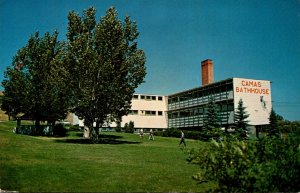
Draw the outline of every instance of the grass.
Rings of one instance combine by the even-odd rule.
[[[186,160],[187,156],[186,151],[191,148],[201,145],[205,145],[205,143],[193,140],[187,140],[187,148],[184,150],[178,147],[179,139],[175,138],[170,138],[156,137],[154,141],[150,141],[146,138],[140,139],[138,135],[134,134],[118,133],[103,133],[101,144],[89,144],[88,141],[80,137],[81,133],[72,131],[68,136],[63,138],[43,137],[35,137],[31,136],[14,134],[12,131],[16,124],[15,122],[0,122],[0,189],[6,190],[28,192],[105,192],[202,192],[214,187],[209,183],[199,184],[191,178],[200,169],[195,165],[188,164]]]

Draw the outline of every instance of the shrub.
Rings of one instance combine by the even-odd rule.
[[[197,140],[202,139],[202,135],[201,132],[197,131],[184,131],[185,135],[185,137],[189,139],[193,139]]]
[[[198,165],[201,167],[200,172],[193,177],[200,182],[211,181],[216,181],[218,185],[217,191],[226,192],[258,192],[299,191],[300,187],[300,174],[299,169],[300,167],[299,138],[295,137],[290,137],[286,141],[279,139],[267,137],[257,141],[240,141],[234,136],[229,135],[223,138],[225,139],[219,143],[214,140],[205,147],[201,147],[197,150],[192,150],[187,160]]]
[[[63,124],[56,124],[53,129],[53,134],[54,136],[58,136],[61,137],[66,136],[67,132],[67,130],[64,126]]]
[[[81,127],[80,129],[79,125],[70,125],[69,128],[69,130],[76,131],[81,131]]]
[[[130,121],[129,123],[125,123],[124,128],[125,132],[128,133],[134,133],[134,122]]]
[[[174,128],[169,128],[165,130],[162,135],[164,137],[180,137],[181,135],[180,131],[178,129]]]
[[[211,138],[211,134],[208,134],[204,132],[200,131],[194,131],[184,130],[185,138],[189,139],[202,140],[206,141],[210,139]],[[181,135],[181,133],[179,129],[175,128],[169,128],[164,131],[159,131],[155,132],[155,135],[159,136],[168,137],[175,137],[179,138]]]

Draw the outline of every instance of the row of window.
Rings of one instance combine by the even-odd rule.
[[[209,96],[220,93],[225,93],[231,91],[233,91],[233,85],[232,80],[229,82],[225,82],[210,86],[211,87],[201,87],[201,88],[190,91],[184,92],[186,93],[181,93],[177,95],[173,96],[169,96],[168,103],[169,104],[175,103],[177,102],[184,101],[197,98]]]
[[[204,105],[203,107],[199,107],[191,109],[187,109],[176,111],[170,111],[168,114],[168,118],[170,119],[184,117],[189,117],[194,116],[203,115],[207,113],[207,109]],[[216,110],[221,114],[231,111],[235,110],[234,109],[233,103],[229,103],[231,104],[221,104],[217,105],[217,109]]]
[[[135,115],[150,116],[163,116],[163,111],[157,111],[141,110],[130,110],[129,113],[129,115]]]
[[[181,108],[185,108],[203,104],[207,104],[209,100],[209,97],[207,96],[205,97],[201,97],[188,100],[178,102],[174,102],[170,104],[168,104],[168,110],[173,110]],[[233,93],[231,90],[230,92],[220,93],[212,95],[211,95],[215,100],[216,102],[225,100],[229,100],[233,99]]]
[[[139,100],[145,100],[154,101],[158,100],[159,101],[163,101],[163,96],[156,96],[142,95],[133,95],[133,99],[137,100],[141,99]]]
[[[199,116],[195,117],[188,117],[184,118],[170,119],[168,121],[168,127],[192,127],[203,126],[204,122],[205,116]],[[225,116],[225,115],[220,117],[219,122],[221,124],[227,124],[229,121],[229,116]]]

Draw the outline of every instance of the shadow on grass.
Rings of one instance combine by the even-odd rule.
[[[99,138],[99,142],[96,144],[110,144],[114,145],[127,144],[139,144],[142,142],[129,141],[123,140],[119,140],[124,137],[113,135],[100,135]],[[85,138],[81,137],[80,138],[72,139],[61,139],[55,140],[56,142],[65,143],[82,144],[93,144],[90,139]]]

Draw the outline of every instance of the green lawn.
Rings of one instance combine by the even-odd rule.
[[[24,192],[50,191],[61,192],[122,192],[126,191],[135,192],[168,192],[172,191],[187,192],[202,192],[207,190],[213,186],[209,183],[199,184],[192,179],[192,175],[196,174],[199,168],[195,165],[188,164],[186,160],[187,156],[186,151],[191,148],[201,145],[205,145],[205,143],[192,140],[187,140],[187,147],[184,151],[178,147],[179,139],[171,138],[156,137],[154,141],[150,141],[146,138],[140,139],[138,135],[134,134],[116,133],[103,133],[101,144],[89,144],[79,136],[79,132],[70,132],[68,137],[62,138],[36,137],[31,136],[14,134],[12,130],[16,123],[14,122],[0,122],[0,189],[5,190],[12,190]]]

